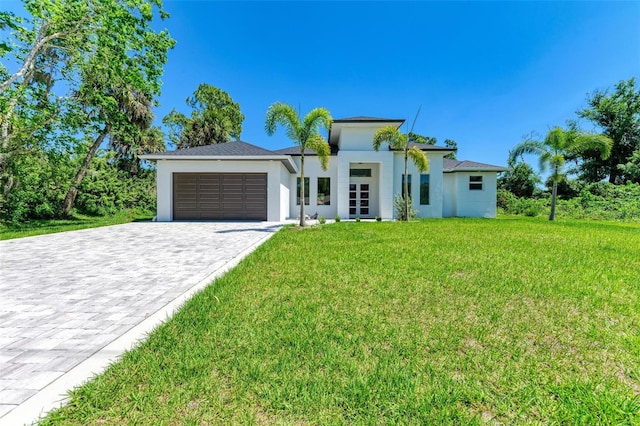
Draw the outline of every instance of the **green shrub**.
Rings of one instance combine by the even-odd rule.
[[[409,204],[409,218],[405,217],[405,212],[404,197],[400,194],[395,194],[393,205],[397,220],[410,220],[414,219],[417,215],[417,210],[413,208],[413,203],[411,197],[408,198]]]
[[[341,219],[339,215],[336,215],[334,220],[335,220],[336,223],[340,222]]]
[[[325,224],[326,222],[326,220],[324,216],[322,215],[321,214],[318,218],[318,223],[321,224]]]

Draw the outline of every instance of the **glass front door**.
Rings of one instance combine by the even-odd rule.
[[[370,214],[370,184],[366,183],[349,183],[349,214],[351,218],[362,217],[368,217]]]

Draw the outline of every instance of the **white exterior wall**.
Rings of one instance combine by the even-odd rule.
[[[338,162],[336,156],[330,156],[327,171],[322,170],[318,157],[314,155],[312,156],[305,156],[305,168],[304,173],[306,178],[309,178],[309,205],[305,205],[305,215],[311,216],[317,212],[319,216],[321,215],[328,219],[336,217],[338,198],[338,191],[337,174]],[[290,185],[289,204],[290,207],[288,211],[289,218],[299,218],[300,205],[296,204],[297,192],[297,182],[299,174],[290,174],[289,181]],[[330,177],[330,205],[317,205],[318,186],[317,177]],[[300,156],[291,156],[299,171],[300,169]]]
[[[456,195],[457,187],[457,173],[443,173],[443,217],[453,217],[457,216],[457,205],[456,201],[457,193]]]
[[[466,217],[475,217],[496,218],[496,210],[497,173],[493,172],[456,172],[456,201],[457,207],[455,216]],[[469,190],[469,176],[483,176],[483,190]]]
[[[287,180],[282,180],[283,172],[289,174],[283,164],[279,161],[203,160],[157,160],[157,221],[173,221],[173,173],[267,173],[267,220],[277,222],[285,220],[288,212],[281,199],[281,190],[286,187]]]
[[[371,127],[362,127],[362,123],[355,127],[345,127],[341,129],[340,139],[338,145],[341,151],[373,151],[373,138],[375,131],[379,128],[384,127],[385,124],[372,124]],[[380,151],[388,151],[388,144],[385,143],[381,146]]]
[[[411,175],[411,198],[413,202],[413,208],[418,211],[417,217],[425,217],[440,218],[443,214],[443,154],[426,152],[427,157],[429,161],[429,170],[425,173],[420,173],[410,158],[408,161],[408,174]],[[404,172],[404,153],[395,151],[394,154],[393,197],[397,194],[402,194],[403,190],[402,185],[402,175]],[[430,182],[429,205],[420,205],[420,174],[429,174],[430,178]]]
[[[337,214],[342,218],[349,218],[349,198],[350,168],[359,168],[359,163],[363,163],[361,168],[368,168],[367,162],[377,164],[377,172],[375,167],[372,167],[372,176],[371,180],[373,187],[372,192],[377,192],[377,200],[373,199],[371,201],[376,203],[376,206],[372,209],[373,215],[377,215],[384,219],[393,219],[393,153],[385,149],[378,152],[373,151],[371,145],[372,138],[369,142],[369,151],[348,151],[340,150],[338,153],[337,186],[338,184],[338,207]]]

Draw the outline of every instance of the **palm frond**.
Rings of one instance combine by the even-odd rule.
[[[611,139],[603,135],[584,133],[580,133],[576,136],[575,142],[571,148],[572,153],[580,154],[588,150],[597,150],[600,154],[602,160],[609,158],[613,142]]]
[[[549,147],[556,151],[565,151],[570,143],[569,141],[568,134],[564,129],[557,127],[553,127],[547,134],[545,138],[544,144]]]
[[[328,109],[321,107],[312,109],[303,119],[302,127],[306,129],[309,133],[309,135],[319,132],[321,127],[328,131],[330,129],[332,118],[330,113]]]
[[[275,133],[277,126],[280,125],[284,127],[288,137],[300,144],[300,128],[300,121],[297,113],[293,107],[287,104],[279,102],[276,102],[268,108],[265,119],[265,130],[268,135],[271,136]]]
[[[317,154],[319,160],[322,168],[322,170],[327,170],[330,153],[330,148],[327,141],[322,135],[316,133],[310,136],[307,141],[306,146]]]
[[[375,133],[373,139],[373,146],[375,151],[378,151],[381,145],[386,142],[390,145],[389,146],[395,149],[400,149],[405,150],[407,143],[407,137],[403,134],[400,131],[397,127],[393,126],[386,126],[378,129]]]
[[[416,167],[420,172],[424,172],[428,171],[429,167],[429,162],[427,157],[424,152],[417,147],[414,146],[409,149],[407,153],[408,157],[412,160]]]
[[[527,139],[514,147],[510,152],[509,161],[515,161],[519,157],[524,154],[532,154],[541,155],[548,150],[543,142],[531,139]]]

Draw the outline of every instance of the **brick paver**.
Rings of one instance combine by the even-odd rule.
[[[4,241],[0,241],[0,421],[19,405],[51,383],[232,260],[279,229],[280,224],[247,222],[233,223],[220,222],[170,223],[142,222]]]

